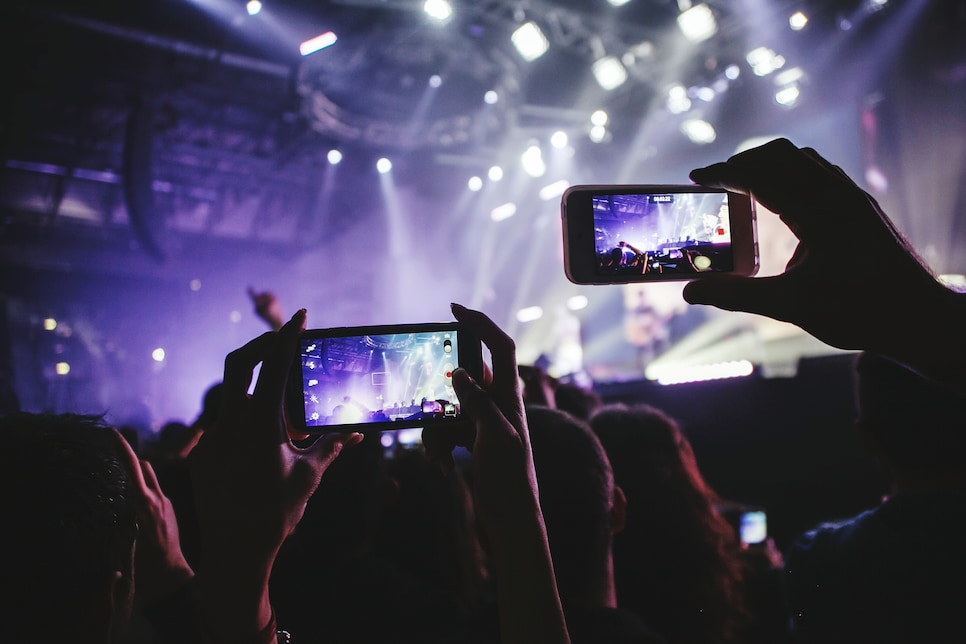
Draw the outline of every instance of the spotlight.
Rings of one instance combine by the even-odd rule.
[[[491,210],[491,219],[494,221],[501,221],[513,216],[517,210],[517,206],[511,202],[506,203]]]
[[[59,362],[55,364],[55,374],[62,376],[68,375],[70,371],[70,367],[69,363],[65,362]]]
[[[732,64],[727,66],[725,70],[725,76],[730,80],[736,80],[740,75],[740,68],[736,65]]]
[[[550,143],[554,148],[561,149],[565,147],[568,143],[568,137],[567,133],[561,130],[558,130],[553,133],[550,139]]]
[[[663,385],[679,384],[748,376],[752,375],[754,371],[752,363],[746,360],[700,365],[665,367],[646,374],[647,378],[656,380]]]
[[[392,167],[391,161],[387,158],[384,157],[377,160],[376,167],[377,171],[381,174],[385,174],[391,171]]]
[[[202,288],[202,284],[200,279],[192,279],[189,283],[189,287],[191,291],[196,292]]]
[[[438,21],[444,21],[450,18],[452,14],[452,8],[450,4],[447,0],[426,0],[423,5],[423,10],[428,16]]]
[[[609,118],[607,113],[603,110],[598,110],[591,114],[590,120],[592,125],[599,126],[603,126],[607,124]]]
[[[549,46],[549,41],[535,22],[531,21],[522,25],[513,32],[511,36],[511,41],[522,58],[528,62],[536,60],[548,50]]]
[[[57,327],[57,321],[53,318],[46,318],[43,323],[44,329],[48,331],[54,331]]]
[[[518,311],[516,316],[518,321],[524,323],[534,321],[540,319],[543,314],[542,308],[538,306],[532,306],[523,308]]]
[[[246,9],[249,15],[252,16],[257,15],[261,10],[263,6],[261,0],[249,0],[246,5]]]
[[[299,50],[302,56],[307,56],[320,50],[328,47],[334,44],[337,40],[337,36],[333,32],[329,31],[307,40],[300,44]]]
[[[488,90],[484,95],[484,102],[487,104],[492,105],[497,103],[499,99],[499,96],[497,92],[493,90]]]
[[[488,171],[488,178],[492,181],[496,182],[501,180],[504,175],[502,168],[499,166],[492,166]]]
[[[340,150],[336,149],[330,149],[327,154],[327,159],[330,165],[336,165],[340,163],[343,159],[343,155]]]
[[[567,301],[567,308],[572,311],[575,311],[584,309],[588,306],[589,302],[587,297],[583,295],[578,295],[570,297]]]
[[[483,180],[478,176],[471,176],[467,183],[469,190],[476,192],[482,189],[483,185]]]
[[[439,88],[442,83],[442,79],[438,74],[433,74],[429,79],[428,83],[431,88]]]
[[[804,29],[808,22],[808,17],[801,11],[797,11],[789,17],[789,25],[793,30],[798,31]]]
[[[590,130],[589,137],[592,141],[596,143],[600,143],[604,141],[606,137],[607,132],[605,127],[601,125],[594,125]]]
[[[153,360],[160,363],[164,361],[166,356],[165,349],[158,347],[152,351],[151,355]]]
[[[783,67],[785,63],[785,59],[770,49],[762,46],[754,49],[746,55],[746,59],[755,74],[759,76],[765,76]]]
[[[527,149],[521,156],[521,162],[525,172],[530,176],[535,178],[543,176],[546,171],[546,165],[542,158],[542,153],[540,148],[535,145],[530,145]]]
[[[229,318],[232,323],[238,323],[242,321],[242,316],[241,312],[237,310],[232,310],[229,315]]]
[[[713,142],[716,138],[716,133],[712,125],[706,121],[699,119],[690,119],[683,122],[681,126],[682,131],[693,143],[700,144],[707,144]]]
[[[774,79],[775,84],[779,86],[786,86],[797,82],[804,77],[804,70],[800,67],[793,67],[782,72],[776,75]]]
[[[687,95],[687,91],[684,86],[679,84],[671,87],[668,91],[668,97],[666,103],[667,109],[673,114],[680,114],[688,111],[691,107],[691,100]]]
[[[540,189],[539,196],[541,200],[548,201],[562,195],[563,193],[570,185],[569,181],[562,179],[547,185]]]
[[[798,100],[800,96],[800,89],[795,85],[791,85],[778,90],[775,95],[775,101],[779,104],[788,107],[793,106]]]
[[[699,43],[705,41],[717,32],[717,24],[712,10],[705,4],[698,4],[680,13],[677,19],[678,26],[687,40],[694,43]]]
[[[605,90],[609,91],[615,89],[620,86],[626,81],[628,76],[627,71],[618,59],[613,56],[604,56],[593,63],[592,70],[595,78],[600,86]]]
[[[616,7],[622,6],[626,4],[631,0],[608,0],[609,4],[610,4],[615,7]]]

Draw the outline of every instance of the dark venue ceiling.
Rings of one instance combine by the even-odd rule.
[[[420,0],[263,0],[262,12],[249,16],[244,0],[26,1],[5,2],[2,11],[5,57],[0,180],[0,262],[11,346],[32,335],[31,327],[48,315],[73,315],[87,323],[86,356],[109,354],[140,329],[146,347],[165,341],[217,355],[258,329],[244,297],[246,285],[277,290],[291,307],[304,303],[334,324],[414,321],[447,317],[445,303],[455,299],[486,308],[524,338],[515,310],[538,303],[547,310],[577,293],[561,276],[556,202],[535,197],[548,182],[683,182],[690,167],[725,158],[750,139],[784,134],[818,148],[864,182],[889,177],[891,189],[882,199],[927,259],[943,273],[965,273],[962,181],[963,137],[966,2],[787,0],[709,1],[718,33],[699,44],[686,41],[677,27],[678,1],[634,0],[618,8],[603,0],[453,2],[453,16],[442,25],[427,18]],[[746,54],[755,47],[769,47],[802,71],[798,104],[775,105],[776,82],[753,74]],[[541,26],[549,45],[546,55],[527,63],[510,42],[510,33],[529,20]],[[605,55],[620,59],[628,80],[609,92],[594,81],[593,63]],[[184,340],[186,319],[220,328],[242,311],[242,324],[214,341]],[[514,169],[527,145],[543,145],[549,171],[535,180]],[[704,146],[689,141],[679,127],[692,115],[712,124],[717,137]],[[298,43],[329,30],[339,37],[332,47],[303,58]],[[8,373],[47,358],[9,347],[3,357]],[[490,211],[508,201],[518,202],[518,215],[494,234]],[[546,144],[556,130],[568,134],[567,160],[554,162]],[[691,107],[677,113],[667,108],[670,86],[684,87]],[[392,160],[393,197],[373,166],[383,156]],[[939,225],[922,223],[907,207],[918,202],[935,211]],[[598,142],[589,139],[596,109],[610,115]],[[620,296],[611,292],[610,304],[593,304],[602,315],[621,315]],[[191,392],[217,377],[218,362],[190,381]],[[787,17],[799,9],[809,16],[807,29],[792,31]],[[500,186],[484,179],[494,164],[507,172]],[[480,194],[467,194],[471,175],[487,182]],[[328,157],[334,148],[342,154],[337,177]],[[21,382],[45,381],[20,369]],[[907,158],[921,174],[902,171]],[[195,398],[168,407],[192,408]],[[584,329],[605,328],[587,318]],[[109,403],[104,389],[90,394]]]

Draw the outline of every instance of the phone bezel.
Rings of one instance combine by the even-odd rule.
[[[639,185],[580,185],[567,188],[561,199],[561,210],[564,250],[564,267],[567,278],[573,283],[591,285],[678,281],[689,281],[722,274],[749,276],[756,274],[759,267],[755,203],[749,196],[724,190],[695,185],[643,184]],[[728,195],[728,202],[734,267],[732,271],[712,271],[696,273],[648,273],[640,275],[601,275],[597,273],[597,256],[592,201],[595,196],[614,194],[679,194],[684,193],[720,193]]]
[[[482,382],[483,365],[481,340],[460,322],[448,322],[389,325],[376,325],[305,330],[300,334],[287,389],[287,413],[288,421],[294,432],[312,435],[333,432],[356,432],[363,433],[431,426],[454,426],[468,422],[462,413],[456,418],[402,420],[317,426],[306,426],[301,353],[302,341],[306,339],[315,339],[380,335],[444,332],[455,332],[457,336],[457,366],[465,369],[477,382]]]

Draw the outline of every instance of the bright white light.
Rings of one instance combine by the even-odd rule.
[[[500,166],[492,166],[488,171],[488,178],[492,181],[496,182],[501,180],[504,176],[504,172]]]
[[[482,189],[483,185],[483,180],[478,176],[473,176],[468,179],[467,185],[470,191],[476,192]]]
[[[797,102],[800,96],[800,91],[796,85],[791,85],[776,92],[775,97],[775,101],[779,104],[785,106],[792,106]]]
[[[332,165],[336,165],[340,163],[343,159],[343,154],[337,149],[330,149],[327,154],[327,158],[328,162]]]
[[[249,0],[246,5],[246,9],[249,15],[252,16],[257,15],[261,11],[263,4],[258,0]]]
[[[159,363],[164,361],[166,356],[165,349],[158,347],[153,350],[151,354],[152,358],[155,362],[159,362]]]
[[[569,181],[562,179],[545,186],[539,190],[539,196],[543,201],[548,201],[562,195],[563,193],[570,185]]]
[[[628,3],[631,0],[608,0],[609,3],[613,6],[618,7]]]
[[[493,221],[501,221],[513,216],[517,212],[517,207],[514,203],[510,202],[494,208],[491,212],[491,217]]]
[[[439,21],[446,21],[452,14],[452,8],[447,0],[425,0],[423,7],[424,12],[430,17]]]
[[[597,110],[591,114],[590,120],[592,125],[603,126],[607,124],[609,118],[607,112],[603,110]]]
[[[543,314],[542,308],[538,306],[532,306],[530,307],[526,307],[518,311],[516,316],[518,321],[523,323],[530,322],[540,319]]]
[[[958,274],[941,274],[937,277],[939,281],[946,286],[960,293],[966,293],[966,275]]]
[[[307,56],[320,50],[328,47],[334,44],[337,40],[337,35],[330,31],[305,41],[300,44],[299,50],[302,56]]]
[[[668,385],[748,376],[752,374],[754,370],[752,363],[746,360],[740,360],[713,364],[671,367],[666,367],[659,369],[655,369],[653,373],[647,373],[647,377],[653,380],[657,380],[659,384]]]
[[[691,107],[691,101],[687,94],[686,89],[681,85],[674,85],[669,90],[666,104],[669,111],[673,114],[680,114],[688,111]]]
[[[598,143],[603,142],[606,137],[607,132],[605,127],[601,125],[595,125],[590,129],[589,133],[589,137],[593,142]]]
[[[57,327],[57,321],[53,318],[46,318],[43,323],[44,329],[48,331],[54,331]]]
[[[778,86],[790,85],[800,80],[804,77],[804,71],[799,67],[794,67],[777,74],[774,78],[774,83]]]
[[[588,298],[583,295],[577,295],[570,297],[567,301],[567,308],[572,311],[575,311],[585,309],[588,305]]]
[[[522,58],[527,61],[531,61],[535,60],[544,54],[549,48],[549,42],[547,38],[535,22],[530,21],[522,25],[513,32],[511,36],[511,41]]]
[[[808,17],[801,11],[797,11],[789,17],[789,25],[793,30],[798,31],[804,29],[808,22]]]
[[[59,362],[55,364],[55,374],[62,376],[69,374],[70,370],[70,365],[66,362]]]
[[[725,76],[730,80],[736,80],[740,75],[740,68],[736,65],[732,64],[727,66],[725,70]]]
[[[695,90],[695,94],[696,98],[705,102],[709,102],[713,100],[716,95],[715,91],[709,87],[700,87]]]
[[[527,149],[521,156],[521,163],[525,172],[530,176],[535,178],[543,176],[546,171],[546,165],[542,158],[542,153],[540,148],[535,145],[530,145]]]
[[[487,104],[492,105],[497,103],[499,99],[499,96],[497,92],[493,90],[488,90],[484,95],[484,102]]]
[[[192,279],[189,283],[189,287],[191,291],[196,292],[202,288],[202,284],[200,279]]]
[[[600,86],[605,90],[610,91],[622,85],[627,79],[628,75],[626,70],[619,60],[613,56],[604,56],[593,63],[592,70],[595,78]]]
[[[706,121],[699,119],[688,119],[682,123],[681,130],[693,143],[700,144],[707,144],[713,142],[716,138],[716,133],[712,125]]]
[[[311,387],[316,386],[318,385],[319,381],[316,379],[309,379],[307,382],[307,386]]]
[[[237,310],[234,310],[229,313],[229,318],[232,323],[238,323],[242,320],[242,316],[241,312]]]
[[[567,133],[561,130],[558,130],[553,133],[550,139],[550,142],[553,147],[559,149],[566,147],[568,143],[569,139]]]
[[[746,56],[746,60],[751,66],[754,73],[759,76],[765,76],[783,67],[785,63],[785,59],[767,47],[758,47],[749,52]]]
[[[387,448],[391,447],[394,443],[394,438],[390,432],[383,432],[380,437],[380,442],[383,447]]]
[[[380,174],[385,174],[391,171],[392,167],[392,164],[390,160],[384,157],[377,160],[376,166],[377,170]]]
[[[703,42],[715,34],[717,30],[717,24],[712,10],[705,4],[700,4],[694,6],[678,15],[677,22],[679,27],[685,38],[694,43]]]
[[[430,77],[428,81],[428,85],[432,88],[437,88],[441,86],[442,80],[441,76],[435,74]]]

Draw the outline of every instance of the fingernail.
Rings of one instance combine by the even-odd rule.
[[[292,321],[293,321],[297,320],[300,316],[304,318],[307,314],[307,309],[303,308],[297,311],[292,317]]]

